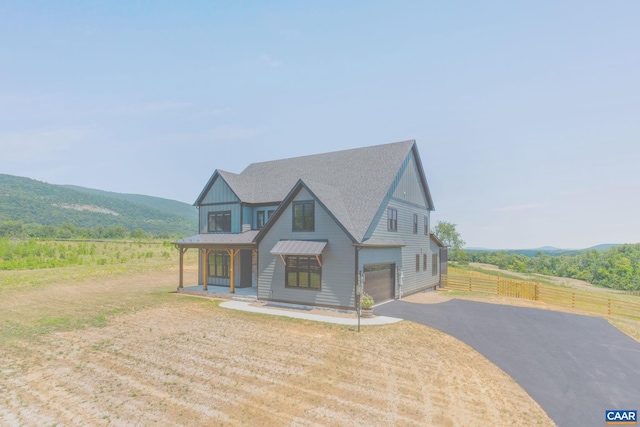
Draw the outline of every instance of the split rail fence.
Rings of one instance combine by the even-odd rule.
[[[533,282],[514,280],[480,273],[457,270],[449,268],[449,274],[442,276],[442,284],[445,289],[491,294],[526,299],[580,309],[601,314],[618,315],[627,317],[640,318],[640,301],[636,301],[634,297],[630,295],[606,293],[596,294],[575,289],[564,289]]]

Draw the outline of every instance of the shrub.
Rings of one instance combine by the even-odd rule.
[[[366,293],[363,293],[360,303],[362,309],[370,309],[374,305],[374,301],[372,297]]]

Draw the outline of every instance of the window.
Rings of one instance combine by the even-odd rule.
[[[208,218],[208,232],[231,232],[231,211],[220,211],[218,212],[210,212]]]
[[[392,208],[388,208],[387,213],[388,231],[397,231],[397,210]]]
[[[223,252],[215,252],[209,254],[209,277],[226,278],[230,278],[229,271],[229,264],[230,258],[228,254]]]
[[[270,217],[271,219],[272,214],[276,211],[274,210],[268,210],[267,213],[267,221]]]
[[[432,275],[435,276],[438,274],[438,255],[436,254],[432,254]]]
[[[416,254],[416,272],[419,272],[420,270],[420,255],[418,254]]]
[[[423,254],[423,271],[426,271],[427,269],[427,255],[425,254]]]
[[[413,214],[413,234],[417,234],[418,232],[418,216],[417,214]]]
[[[264,210],[261,210],[257,211],[257,228],[260,229],[264,226],[265,220],[265,212]]]
[[[286,256],[285,259],[286,264],[285,287],[321,290],[321,272],[322,268],[319,263],[317,257],[297,256]]]
[[[429,218],[426,216],[424,216],[424,235],[429,235]]]
[[[294,232],[305,231],[314,231],[314,201],[307,201],[303,202],[293,202],[293,225],[292,229]]]

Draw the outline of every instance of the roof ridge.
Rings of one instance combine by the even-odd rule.
[[[333,151],[310,154],[279,159],[268,160],[259,162],[254,162],[247,165],[239,175],[243,174],[251,167],[255,165],[262,165],[270,163],[275,163],[289,161],[293,161],[318,156],[318,157],[346,153],[356,151],[366,151],[383,147],[403,144],[412,145],[416,142],[414,138],[410,140],[398,141],[396,142],[365,146]]]

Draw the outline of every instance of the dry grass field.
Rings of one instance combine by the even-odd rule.
[[[339,425],[460,426],[515,425],[554,425],[540,407],[508,376],[464,343],[430,328],[403,321],[393,325],[363,328],[361,334],[349,327],[220,309],[218,301],[174,294],[177,277],[176,256],[128,266],[129,270],[67,268],[24,272],[0,272],[0,425],[213,425],[282,426]],[[188,268],[187,279],[195,282],[195,268]]]

